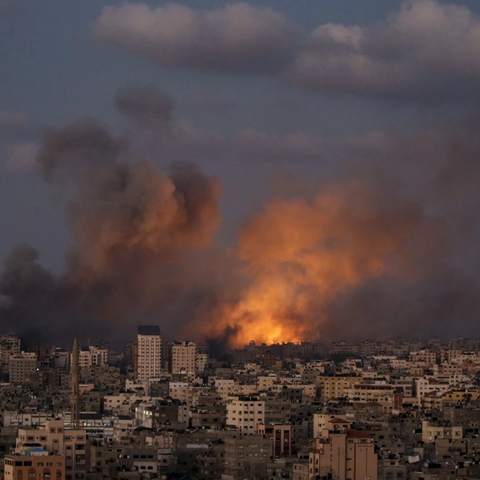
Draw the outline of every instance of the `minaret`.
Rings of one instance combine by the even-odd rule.
[[[79,349],[77,339],[75,336],[72,350],[71,373],[71,428],[75,429],[79,428]]]

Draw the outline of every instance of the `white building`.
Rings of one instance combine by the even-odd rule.
[[[265,424],[265,402],[255,397],[238,397],[238,399],[233,400],[227,404],[227,425],[236,426],[241,432],[254,434],[257,430],[258,424]]]
[[[82,347],[79,352],[79,368],[88,368],[94,366],[104,366],[108,365],[108,349],[92,346]],[[71,364],[71,358],[70,361]]]
[[[138,331],[135,349],[135,372],[137,380],[147,380],[151,378],[159,378],[161,373],[161,341],[160,330],[158,326],[139,326]]]

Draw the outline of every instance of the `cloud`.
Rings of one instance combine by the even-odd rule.
[[[287,73],[287,79],[294,85],[303,89],[333,93],[382,96],[413,99],[436,100],[459,97],[465,94],[465,89],[477,87],[480,81],[480,18],[465,7],[454,5],[442,5],[436,0],[404,1],[399,12],[392,15],[385,21],[373,27],[348,26],[337,24],[324,24],[315,29]]]
[[[279,12],[242,3],[231,4],[215,10],[198,11],[176,4],[153,8],[141,3],[106,7],[92,26],[93,36],[98,40],[117,45],[150,58],[162,66],[191,68],[196,70],[234,73],[269,74],[302,90],[340,94],[427,101],[442,101],[459,99],[476,92],[480,83],[480,17],[464,6],[443,4],[436,0],[405,0],[399,9],[382,22],[372,26],[345,25],[328,23],[320,25],[308,35]]]
[[[265,73],[282,67],[288,59],[295,40],[296,28],[284,15],[271,9],[251,6],[245,3],[235,3],[215,10],[205,11],[195,11],[179,4],[169,4],[163,7],[153,8],[143,3],[137,4],[125,4],[118,6],[107,6],[92,27],[94,39],[121,46],[128,50],[147,56],[163,66],[178,67],[186,67],[201,70],[212,70],[222,72]]]
[[[39,148],[39,144],[32,142],[27,142],[6,146],[6,158],[1,169],[5,172],[12,174],[20,174],[28,172],[34,169],[35,165],[35,158]]]

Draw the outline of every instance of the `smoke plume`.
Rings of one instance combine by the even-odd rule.
[[[37,161],[45,181],[60,189],[68,197],[67,220],[72,236],[72,243],[66,255],[66,271],[58,277],[47,271],[38,262],[38,253],[29,246],[21,246],[15,249],[5,261],[0,281],[0,319],[2,327],[8,326],[23,334],[36,330],[38,340],[64,338],[65,330],[95,325],[92,335],[108,332],[109,328],[138,323],[149,317],[157,322],[166,305],[188,295],[189,283],[185,265],[195,263],[188,257],[191,253],[208,247],[219,223],[218,200],[220,185],[217,179],[206,177],[193,163],[173,163],[166,172],[159,170],[150,160],[131,158],[127,138],[116,138],[104,127],[91,121],[80,121],[59,129],[46,130]],[[120,102],[124,109],[137,114],[140,110],[130,102]]]
[[[244,224],[234,248],[225,248],[212,241],[219,225],[219,181],[202,173],[196,165],[186,162],[175,163],[163,171],[147,158],[136,158],[131,147],[136,129],[145,129],[160,136],[169,134],[172,123],[172,99],[150,89],[126,89],[115,96],[116,107],[136,127],[117,137],[104,126],[93,121],[78,121],[63,128],[46,130],[36,161],[45,181],[68,198],[66,216],[72,239],[65,258],[65,272],[56,276],[40,265],[37,251],[25,244],[15,248],[5,260],[0,279],[0,329],[14,328],[18,333],[46,342],[68,337],[75,327],[91,336],[106,335],[128,338],[134,325],[147,322],[160,323],[162,330],[191,339],[213,339],[236,347],[253,340],[268,343],[388,335],[477,334],[476,321],[480,313],[477,242],[480,212],[476,198],[480,177],[479,124],[475,115],[456,125],[424,125],[412,132],[373,135],[351,140],[344,174],[338,181],[315,186],[303,195],[277,195]]]

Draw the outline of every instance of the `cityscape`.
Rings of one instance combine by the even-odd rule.
[[[0,0],[0,480],[480,480],[480,0]]]
[[[220,360],[211,355],[209,345],[185,341],[164,342],[158,325],[138,326],[136,337],[127,343],[121,353],[110,350],[106,345],[79,345],[76,337],[68,349],[36,345],[23,352],[20,338],[12,334],[0,335],[0,403],[1,413],[0,444],[4,478],[129,479],[151,478],[221,480],[260,479],[327,479],[350,480],[367,478],[375,480],[479,478],[480,472],[480,338],[369,340],[353,343],[339,341],[329,345],[305,342],[267,345],[251,342],[242,348],[223,352]]]

